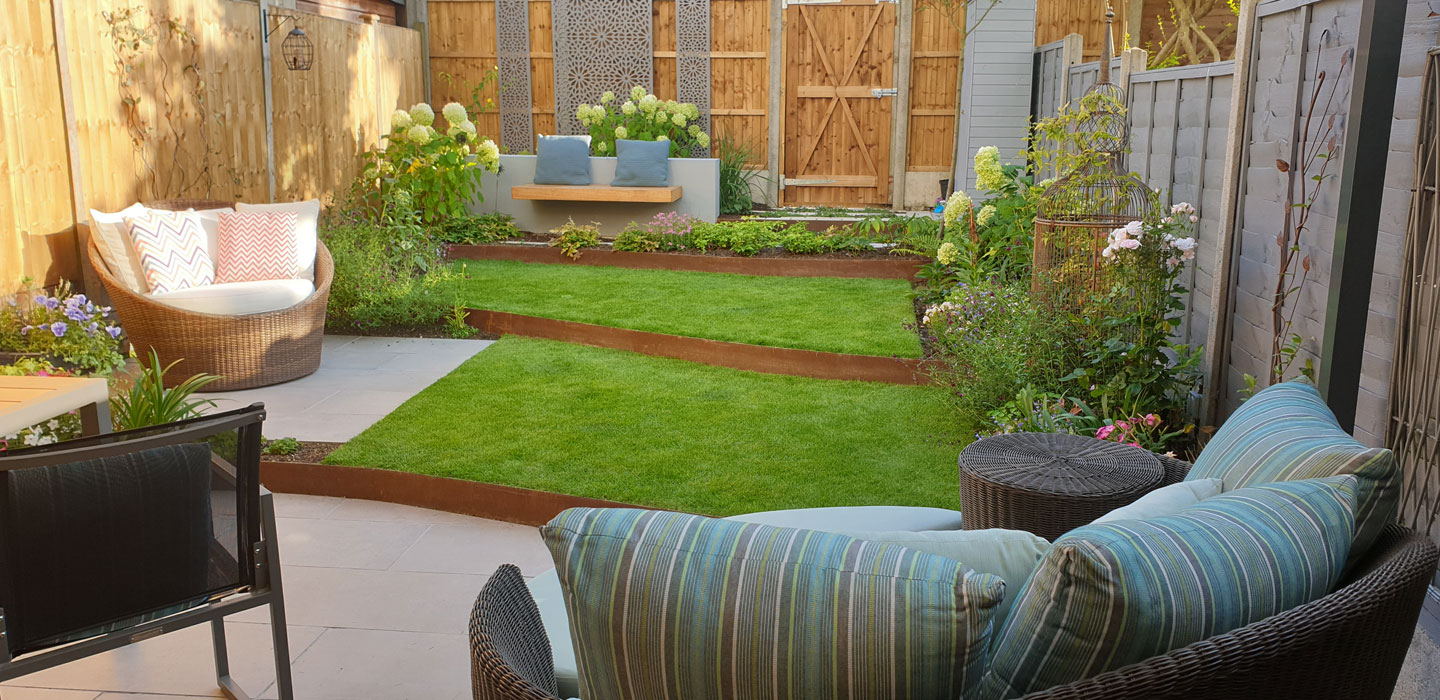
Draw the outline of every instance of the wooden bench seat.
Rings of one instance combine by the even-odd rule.
[[[678,185],[663,187],[620,187],[601,185],[578,186],[570,185],[544,185],[530,184],[511,186],[511,198],[517,200],[569,201],[643,203],[666,203],[678,201],[682,195],[682,187]]]

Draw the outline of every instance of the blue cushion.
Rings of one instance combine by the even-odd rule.
[[[537,150],[536,166],[534,180],[534,184],[563,185],[578,185],[582,186],[591,184],[590,163],[590,136],[570,136],[540,135]]]
[[[669,185],[669,166],[668,162],[670,145],[669,141],[642,141],[617,139],[617,158],[616,173],[611,186],[654,187],[664,187]]]
[[[1174,515],[1144,520],[1123,520],[1078,527],[1057,540],[1022,589],[994,643],[992,657],[976,697],[986,700],[1008,699],[1100,674],[1227,632],[1325,596],[1338,582],[1353,534],[1356,482],[1353,474],[1243,488],[1205,500]]]
[[[1267,483],[1351,474],[1358,478],[1356,530],[1348,562],[1352,565],[1363,557],[1386,524],[1397,521],[1402,472],[1393,453],[1389,449],[1367,447],[1342,429],[1315,386],[1302,379],[1272,385],[1252,397],[1230,416],[1204,448],[1186,477],[1187,481],[1209,478],[1222,479],[1224,491]]]
[[[979,679],[987,651],[993,611],[1004,593],[1004,583],[995,575],[974,573],[953,560],[894,545],[867,542],[841,535],[646,510],[574,508],[560,514],[540,531],[556,563],[580,671],[581,697],[611,700],[742,697],[758,700],[823,697],[919,699],[964,696]]]

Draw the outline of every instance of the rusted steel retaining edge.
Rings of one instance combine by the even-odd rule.
[[[566,257],[558,248],[542,246],[494,244],[490,245],[453,245],[450,249],[450,258],[518,261],[522,262],[707,272],[765,276],[808,277],[874,278],[912,280],[924,262],[911,259],[832,259],[731,257],[672,253],[648,253],[594,249],[581,250],[579,258]]]
[[[515,487],[382,469],[307,463],[261,461],[261,482],[274,492],[372,500],[529,525],[543,525],[560,512],[571,507],[636,507],[629,504]]]
[[[870,381],[909,385],[924,384],[929,380],[921,359],[847,354],[764,346],[634,330],[480,309],[468,309],[467,323],[485,332],[499,335],[510,334],[549,339],[665,357],[742,370],[828,379]]]

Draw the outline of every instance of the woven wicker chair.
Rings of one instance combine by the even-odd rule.
[[[1387,527],[1356,574],[1331,595],[1247,626],[1096,677],[1024,696],[1029,700],[1225,700],[1255,697],[1269,700],[1388,699],[1392,692],[1414,632],[1425,591],[1437,564],[1437,547],[1424,535],[1393,525]],[[554,665],[539,613],[517,568],[506,564],[489,580],[477,600],[470,630],[474,700],[541,700],[555,697]]]
[[[323,243],[317,243],[314,293],[293,307],[275,311],[241,315],[217,315],[186,310],[160,303],[124,286],[114,276],[93,240],[87,254],[109,297],[127,337],[142,357],[153,347],[164,364],[179,360],[175,370],[167,374],[166,385],[175,385],[196,374],[205,372],[222,378],[206,388],[210,391],[247,389],[287,381],[313,373],[319,366],[328,298],[333,274],[333,259]],[[209,209],[233,206],[231,202],[196,199],[173,199],[146,204],[152,208],[171,210]]]

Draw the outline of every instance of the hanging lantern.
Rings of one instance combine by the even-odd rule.
[[[303,30],[297,26],[292,28],[282,43],[282,55],[288,70],[293,71],[309,71],[313,63],[313,45]]]

